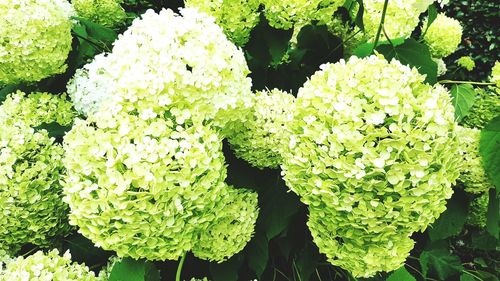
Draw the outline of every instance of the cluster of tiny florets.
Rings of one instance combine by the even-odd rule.
[[[71,261],[71,256],[69,252],[64,253],[64,255],[60,257],[58,250],[55,249],[47,253],[39,251],[25,258],[26,257],[21,256],[9,262],[7,262],[4,269],[0,271],[0,281],[27,280],[73,281],[98,281],[93,272],[86,266]]]
[[[479,88],[479,87],[475,89],[477,96],[472,107],[467,115],[463,118],[462,123],[468,127],[482,129],[487,123],[500,114],[500,92],[497,87],[496,90],[494,87],[484,88]]]
[[[125,11],[121,5],[122,0],[72,0],[72,4],[78,16],[84,18],[88,19],[94,22],[109,28],[113,28],[119,26],[124,23],[127,16]]]
[[[442,76],[442,75],[446,74],[447,70],[447,68],[446,64],[443,59],[439,58],[432,58],[432,59],[437,65],[437,74],[438,76]]]
[[[190,7],[197,8],[201,11],[215,17],[217,24],[221,26],[230,40],[239,46],[243,46],[248,42],[252,29],[258,24],[260,12],[259,13],[260,0],[236,0],[186,0],[185,3],[186,7]]]
[[[472,71],[475,67],[476,66],[474,60],[469,56],[462,56],[457,60],[457,64],[461,67],[467,70],[468,71]]]
[[[140,19],[136,19],[128,30],[116,41],[110,54],[100,56],[90,65],[76,75],[68,87],[68,91],[74,102],[76,108],[87,114],[94,112],[103,104],[118,96],[122,103],[137,107],[140,115],[147,114],[152,109],[162,107],[176,107],[181,111],[196,112],[195,118],[212,122],[220,129],[231,123],[241,120],[250,109],[252,97],[249,70],[242,51],[227,39],[220,27],[216,25],[213,18],[194,9],[181,9],[181,16],[170,10],[163,10],[158,14],[149,9]]]
[[[491,82],[495,83],[496,87],[499,88],[500,88],[500,62],[498,61],[496,61],[492,69],[491,78]]]
[[[72,23],[69,17],[74,14],[71,5],[65,0],[45,0],[41,1],[25,0],[5,0],[0,3],[0,57],[0,84],[13,84],[23,82],[36,82],[55,74],[63,73],[66,69],[65,62],[70,51],[72,42],[71,29]]]
[[[338,265],[350,271],[354,276],[371,276],[377,272],[396,269],[403,263],[413,245],[410,235],[416,231],[422,231],[446,209],[446,201],[453,192],[451,186],[459,175],[458,143],[455,134],[454,110],[448,92],[441,86],[433,87],[423,83],[425,76],[395,60],[389,63],[382,57],[372,56],[364,59],[352,58],[348,61],[325,65],[300,89],[295,103],[293,120],[287,123],[289,134],[288,148],[283,154],[283,167],[284,178],[289,188],[300,196],[302,201],[308,205],[311,213],[308,224],[321,251],[326,254],[332,264]]]
[[[462,167],[459,179],[464,185],[465,190],[468,192],[477,194],[487,192],[492,186],[487,177],[483,168],[482,163],[481,156],[479,152],[480,130],[476,129],[467,128],[460,126],[457,129],[457,135],[460,142],[459,148],[462,159]]]
[[[484,193],[478,197],[473,200],[470,205],[468,215],[466,221],[468,225],[484,228],[487,222],[487,214],[489,199],[488,193]]]
[[[284,145],[285,123],[290,120],[293,110],[294,98],[292,95],[277,89],[269,91],[257,92],[254,98],[254,105],[252,109],[252,113],[246,122],[242,123],[242,128],[236,133],[229,137],[228,140],[237,157],[244,159],[252,165],[259,168],[276,168],[282,163],[280,150]]]
[[[68,207],[62,200],[62,188],[59,182],[65,170],[62,162],[63,150],[61,145],[55,142],[44,129],[35,128],[46,123],[56,122],[63,126],[71,123],[74,116],[70,102],[66,101],[64,95],[59,97],[45,93],[34,93],[28,96],[21,92],[9,95],[0,108],[0,173],[0,207],[2,211],[0,217],[0,247],[14,253],[22,246],[27,243],[43,246],[47,246],[52,238],[69,233],[70,229],[67,219]]]
[[[448,17],[444,14],[440,13],[432,23],[425,34],[424,37],[425,42],[427,43],[430,49],[431,53],[434,57],[441,58],[446,57],[455,52],[462,39],[462,34],[463,30],[460,22],[452,18]],[[424,26],[426,26],[426,21],[424,21]]]

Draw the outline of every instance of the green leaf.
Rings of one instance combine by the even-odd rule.
[[[439,280],[444,280],[456,274],[460,273],[464,269],[458,257],[450,254],[447,249],[436,249],[438,250],[423,251],[420,256],[420,263],[422,270],[423,275],[427,277],[429,273],[432,273],[439,277]]]
[[[156,268],[152,262],[140,260],[136,260],[129,258],[124,258],[115,264],[112,269],[110,274],[109,281],[160,281],[160,276],[159,272]]]
[[[7,85],[0,89],[0,105],[6,99],[8,95],[16,91],[19,88],[15,85]]]
[[[447,203],[447,208],[445,212],[434,222],[428,230],[429,236],[432,241],[443,239],[459,234],[463,228],[467,216],[468,210],[468,202],[467,198],[465,194],[457,191],[453,196]]]
[[[243,257],[241,254],[237,254],[228,260],[224,262],[219,264],[211,263],[209,268],[211,275],[213,281],[238,281],[238,272],[241,265],[243,261]]]
[[[35,130],[46,130],[48,133],[49,137],[53,137],[54,138],[58,141],[62,140],[62,139],[66,133],[67,132],[71,130],[71,126],[63,126],[56,122],[52,122],[50,123],[43,123],[42,125],[35,127]]]
[[[472,235],[472,241],[471,245],[473,249],[483,250],[488,251],[494,250],[498,247],[500,247],[500,240],[497,239],[487,232],[485,231],[486,232],[475,233]]]
[[[362,58],[366,57],[372,54],[374,43],[372,42],[373,43],[366,42],[356,47],[353,51],[353,55],[358,56],[356,57]],[[387,41],[379,41],[377,45],[378,46],[386,45],[390,45],[392,43],[393,46],[398,46],[404,43],[405,42],[405,38],[403,37],[399,37],[401,38],[396,38],[391,40],[391,42]]]
[[[295,264],[294,264],[297,272],[299,276],[299,280],[310,280],[310,277],[313,273],[317,267],[320,261],[321,257],[318,251],[317,247],[308,242],[303,249],[299,253],[296,260],[294,260]]]
[[[500,196],[494,189],[490,189],[489,194],[489,200],[488,204],[487,217],[486,228],[488,232],[489,233],[494,237],[497,239],[499,238],[500,226],[499,227],[500,221],[500,208],[499,206]]]
[[[404,266],[402,266],[402,267],[393,272],[386,280],[387,281],[416,281],[416,279],[408,272]]]
[[[85,32],[82,31],[81,27],[72,28],[74,32],[82,32],[78,34],[83,36],[84,32],[88,34],[87,38],[89,37],[100,42],[105,44],[106,46],[110,47],[113,42],[117,39],[118,35],[115,31],[111,29],[98,24],[88,20],[84,18],[76,17],[80,24],[85,27]]]
[[[103,250],[103,249],[95,247],[92,241],[79,234],[76,234],[71,236],[64,239],[62,245],[63,252],[69,250],[72,256],[72,260],[80,263],[84,263],[89,266],[92,266],[106,263],[108,258],[114,253]]]
[[[497,194],[500,194],[500,116],[497,116],[486,125],[481,132],[479,151],[482,158],[482,162],[486,173],[496,188]]]
[[[427,24],[424,32],[423,32],[421,37],[423,38],[427,32],[430,25],[434,22],[437,17],[438,13],[437,9],[434,4],[432,4],[428,7],[428,11]]]
[[[329,62],[336,62],[343,54],[343,47],[341,38],[338,37],[330,33],[326,25],[305,25],[300,31],[297,36],[297,43],[296,47],[292,53],[291,58],[294,64],[299,65],[308,65],[316,70],[320,65]]]
[[[475,281],[474,277],[471,276],[471,275],[464,273],[462,273],[460,277],[460,281]]]
[[[375,49],[380,53],[383,54],[385,58],[389,61],[394,58],[398,60],[403,64],[408,66],[417,68],[420,73],[426,75],[426,82],[434,85],[437,81],[437,64],[432,59],[428,46],[418,42],[412,38],[407,38],[404,43],[398,46],[386,45],[379,46]]]
[[[247,246],[248,252],[247,251],[248,264],[249,268],[253,270],[256,274],[259,280],[266,269],[269,257],[268,242],[267,238],[263,234],[258,232],[249,243]]]
[[[474,104],[476,96],[476,93],[472,85],[468,84],[456,84],[452,86],[450,93],[455,110],[455,119],[459,122],[466,116],[467,116],[470,110]]]

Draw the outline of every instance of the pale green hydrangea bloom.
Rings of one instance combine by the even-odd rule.
[[[62,188],[59,182],[65,170],[62,161],[63,150],[60,144],[54,143],[54,139],[49,137],[46,130],[35,130],[35,127],[47,123],[56,122],[62,125],[70,125],[74,116],[70,102],[66,101],[64,95],[59,97],[45,93],[35,93],[26,97],[24,93],[18,92],[9,96],[0,107],[0,173],[0,208],[2,212],[0,216],[0,247],[14,254],[23,245],[27,243],[43,246],[47,246],[52,238],[68,234],[71,229],[67,221],[68,206],[62,200]]]
[[[72,42],[71,29],[72,23],[70,18],[74,13],[70,4],[65,0],[45,0],[41,1],[29,0],[2,0],[0,4],[0,56],[0,84],[12,84],[22,82],[36,82],[55,74],[63,73],[66,69],[65,62],[70,51]]]
[[[389,38],[392,39],[403,37],[409,37],[414,29],[416,28],[419,22],[419,16],[423,11],[415,7],[414,2],[416,1],[400,0],[393,0],[388,3],[384,27]],[[379,26],[383,10],[384,0],[365,0],[363,3],[365,10],[363,16],[363,20],[366,35],[370,38],[370,41],[374,40]]]
[[[458,126],[457,131],[457,135],[460,143],[459,148],[462,158],[462,170],[459,179],[464,185],[465,191],[477,194],[487,192],[492,186],[487,177],[483,168],[481,157],[479,153],[480,131],[481,130],[462,127],[463,126]]]
[[[39,251],[25,258],[26,257],[21,256],[7,263],[4,270],[0,270],[0,281],[28,280],[31,281],[96,281],[98,280],[95,275],[87,266],[71,261],[71,256],[69,251],[60,256],[58,250],[55,249],[45,254],[43,251]]]
[[[484,193],[478,197],[473,200],[469,208],[470,209],[468,215],[466,222],[469,225],[478,227],[483,228],[486,226],[488,205],[489,201],[489,197],[488,193]]]
[[[290,137],[287,150],[283,154],[283,174],[288,187],[299,195],[302,201],[318,212],[328,212],[329,222],[327,229],[316,228],[318,245],[321,252],[326,254],[332,264],[341,266],[357,276],[370,276],[379,271],[395,270],[403,263],[413,242],[401,237],[409,237],[414,231],[422,231],[446,209],[446,199],[450,198],[453,191],[451,187],[459,175],[458,141],[455,136],[454,110],[447,90],[440,85],[433,87],[423,83],[425,76],[395,60],[389,63],[382,56],[372,56],[364,59],[353,57],[347,62],[323,65],[299,91],[295,104],[294,119],[287,123]],[[372,241],[374,249],[385,247],[395,247],[395,252],[385,256],[396,260],[380,260],[374,263],[364,259],[365,255],[358,253],[371,249],[368,241]],[[340,246],[340,240],[348,242],[349,247],[339,256],[335,255]],[[309,224],[318,225],[313,218]]]
[[[346,1],[340,0],[287,0],[283,1],[279,0],[261,0],[261,2],[264,6],[264,13],[271,26],[280,29],[292,29],[296,24],[300,25],[304,25],[314,20],[319,21],[319,23],[329,22],[335,11]]]
[[[276,168],[282,163],[280,150],[284,145],[285,138],[284,137],[285,132],[284,127],[285,123],[291,119],[292,115],[294,100],[295,99],[292,95],[277,89],[268,91],[257,92],[254,99],[254,104],[251,117],[242,124],[242,129],[228,138],[229,143],[234,151],[236,156],[247,161],[253,166],[260,168]]]
[[[127,16],[125,11],[121,5],[122,0],[72,0],[72,4],[78,16],[84,18],[88,19],[94,22],[109,28],[113,28],[119,26],[125,22]]]
[[[468,127],[481,129],[491,120],[500,114],[500,92],[498,89],[494,89],[494,87],[490,87],[488,88],[476,88],[475,90],[478,95],[468,115],[463,118],[462,123]]]
[[[190,281],[208,281],[210,280],[206,277],[205,277],[201,279],[195,278],[190,279]]]
[[[252,103],[251,79],[247,77],[249,71],[243,52],[227,39],[220,27],[215,24],[214,19],[194,9],[181,9],[181,16],[170,10],[163,10],[158,14],[149,9],[141,18],[134,20],[133,24],[114,44],[112,54],[100,56],[76,75],[68,87],[68,91],[75,104],[75,108],[86,114],[94,112],[102,105],[110,101],[113,96],[118,96],[123,102],[138,105],[139,114],[147,114],[151,108],[168,107],[174,106],[182,111],[198,113],[191,118],[212,122],[219,128],[227,128],[243,119],[249,114]]]
[[[500,62],[498,61],[496,61],[493,68],[492,67],[491,82],[495,83],[497,88],[500,88]]]
[[[443,59],[439,58],[432,58],[432,59],[437,65],[437,75],[440,76],[444,75],[447,71],[447,67],[446,64]]]
[[[448,56],[455,52],[462,39],[462,35],[463,29],[459,21],[449,17],[442,13],[439,13],[437,17],[434,21],[429,27],[424,37],[425,42],[427,43],[433,56],[439,58],[447,57]],[[425,20],[423,26],[428,26]]]
[[[209,214],[214,216],[204,229],[204,231],[200,232],[195,240],[196,241],[192,251],[195,256],[199,258],[220,263],[242,250],[250,240],[254,232],[255,223],[258,216],[258,202],[257,193],[244,189],[236,189],[230,186],[224,185],[218,196],[216,205],[213,211]]]
[[[216,22],[222,27],[230,40],[239,46],[243,46],[248,42],[252,29],[258,24],[260,12],[259,13],[260,0],[187,0],[185,2],[186,7],[198,8],[200,10],[216,18]]]
[[[475,67],[476,66],[474,60],[469,56],[462,56],[457,60],[457,64],[461,67],[462,67],[468,71],[472,71]]]

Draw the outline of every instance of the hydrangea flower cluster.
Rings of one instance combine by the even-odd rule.
[[[496,61],[493,68],[492,67],[491,82],[495,83],[497,88],[500,88],[500,62],[498,61]]]
[[[216,18],[217,24],[221,26],[230,40],[239,46],[243,46],[248,42],[252,29],[258,24],[260,12],[259,11],[260,1],[258,0],[207,0],[185,0],[185,6],[188,7],[197,8],[201,11],[206,13]]]
[[[12,84],[22,82],[36,82],[55,74],[63,73],[66,69],[65,61],[71,49],[72,38],[71,29],[72,24],[70,17],[74,13],[70,4],[65,0],[45,0],[41,1],[25,0],[5,0],[0,3],[0,39],[0,84]]]
[[[60,144],[54,143],[54,139],[50,138],[46,130],[35,130],[36,127],[46,123],[56,122],[62,125],[69,125],[75,115],[71,108],[71,103],[65,100],[65,96],[56,96],[45,93],[35,93],[26,97],[24,93],[18,92],[9,96],[0,107],[0,173],[0,239],[0,247],[14,254],[23,245],[27,243],[43,246],[48,245],[51,238],[68,234],[71,228],[67,222],[68,206],[62,202],[62,188],[59,182],[65,169],[62,163],[63,150]]]
[[[439,58],[432,58],[432,59],[437,65],[437,72],[438,76],[444,75],[447,71],[447,67],[446,64],[443,59]]]
[[[79,226],[79,232],[94,242],[96,246],[115,251],[120,257],[145,258],[151,260],[176,259],[184,253],[194,249],[197,237],[206,231],[217,232],[212,225],[214,218],[226,218],[228,223],[233,213],[232,206],[238,204],[241,211],[243,205],[237,194],[224,190],[223,182],[226,175],[221,138],[215,130],[191,119],[190,110],[169,109],[159,106],[140,108],[141,103],[127,104],[117,102],[104,105],[101,109],[86,120],[77,120],[72,130],[67,134],[64,142],[65,154],[64,163],[69,172],[64,184],[65,201],[70,205],[70,223]],[[213,256],[201,252],[204,258],[218,259],[233,254],[235,249],[240,247],[246,235],[239,237],[230,237],[238,240],[226,242],[234,247],[223,247],[220,240],[213,240]],[[246,220],[240,224],[245,230],[237,229],[236,233],[253,232],[253,215],[240,216]],[[205,241],[212,239],[206,234]],[[220,205],[221,200],[226,203]]]
[[[459,149],[463,159],[461,173],[459,179],[464,185],[465,191],[472,193],[478,194],[486,192],[493,186],[489,181],[481,163],[481,157],[479,153],[480,131],[481,130],[462,127],[463,126],[458,126],[457,131],[457,135],[460,141]]]
[[[220,27],[215,24],[214,19],[194,9],[181,9],[182,17],[169,10],[163,10],[158,14],[149,9],[140,19],[135,19],[132,25],[114,44],[111,54],[101,56],[76,75],[68,87],[68,91],[74,102],[76,108],[87,114],[92,112],[117,95],[126,103],[138,104],[139,114],[147,114],[153,108],[174,106],[182,112],[197,112],[196,118],[213,122],[217,127],[222,128],[231,123],[239,123],[248,113],[252,104],[251,80],[247,77],[249,70],[242,51],[227,39]]]
[[[230,186],[225,185],[221,190],[212,214],[215,217],[210,221],[205,230],[199,233],[192,251],[195,256],[199,258],[217,262],[222,262],[242,250],[250,240],[254,231],[254,227],[258,214],[257,204],[258,202],[257,194],[245,189],[236,189]]]
[[[388,37],[392,39],[402,37],[409,37],[414,29],[416,28],[419,22],[419,16],[423,11],[415,7],[415,1],[401,0],[393,0],[388,3],[385,19],[384,27]],[[372,40],[375,38],[380,22],[384,4],[384,0],[363,0],[364,9],[363,20],[366,35]]]
[[[339,0],[289,0],[285,1],[267,0],[261,0],[262,4],[264,4],[264,13],[271,26],[280,29],[292,29],[296,24],[301,25],[306,24],[314,20],[324,23],[329,21],[333,14],[345,1]]]
[[[475,67],[476,66],[474,60],[469,56],[462,56],[457,60],[457,64],[461,67],[467,70],[468,71],[472,71]]]
[[[500,114],[500,92],[497,87],[496,90],[491,87],[489,88],[476,88],[475,90],[478,95],[468,115],[467,114],[461,122],[468,127],[481,129],[491,120]]]
[[[449,17],[442,13],[439,13],[434,21],[429,27],[427,31],[424,36],[424,40],[428,45],[430,49],[431,53],[434,57],[441,58],[446,57],[455,52],[462,39],[462,35],[463,29],[459,21]],[[424,26],[427,26],[426,21],[424,21]]]
[[[64,255],[60,257],[58,250],[55,249],[45,254],[43,251],[39,251],[31,255],[26,258],[21,256],[12,261],[7,263],[4,270],[0,270],[0,281],[25,280],[40,280],[63,281],[96,281],[98,280],[93,272],[86,266],[71,261],[71,256],[69,252],[64,253]]]
[[[410,235],[416,231],[422,231],[446,209],[446,201],[453,192],[451,186],[459,175],[458,142],[455,135],[454,111],[448,91],[440,85],[433,87],[424,83],[425,76],[395,60],[389,63],[382,56],[373,56],[363,59],[353,57],[347,62],[323,65],[298,92],[292,121],[287,123],[290,136],[287,149],[283,154],[283,174],[288,187],[300,196],[310,209],[309,227],[321,252],[326,254],[330,262],[350,271],[355,276],[372,276],[377,272],[397,269],[404,261],[413,245]]]
[[[469,208],[470,209],[466,222],[469,225],[478,227],[483,228],[486,226],[487,220],[487,214],[489,199],[489,195],[486,193],[478,197],[473,200]]]
[[[124,23],[127,16],[125,11],[121,5],[122,0],[72,0],[72,4],[78,16],[88,19],[94,22],[109,28],[113,28],[119,26]]]
[[[285,140],[284,136],[285,132],[284,124],[291,119],[295,99],[292,95],[277,89],[269,91],[257,92],[254,99],[254,105],[251,116],[243,125],[242,129],[228,138],[229,143],[234,151],[236,156],[245,160],[253,166],[260,168],[278,168],[282,161],[281,156],[281,149],[285,144]]]

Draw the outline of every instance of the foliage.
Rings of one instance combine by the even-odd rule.
[[[116,27],[123,24],[127,16],[124,9],[121,6],[121,0],[72,0],[72,4],[78,16],[82,17],[104,26],[111,28]]]

